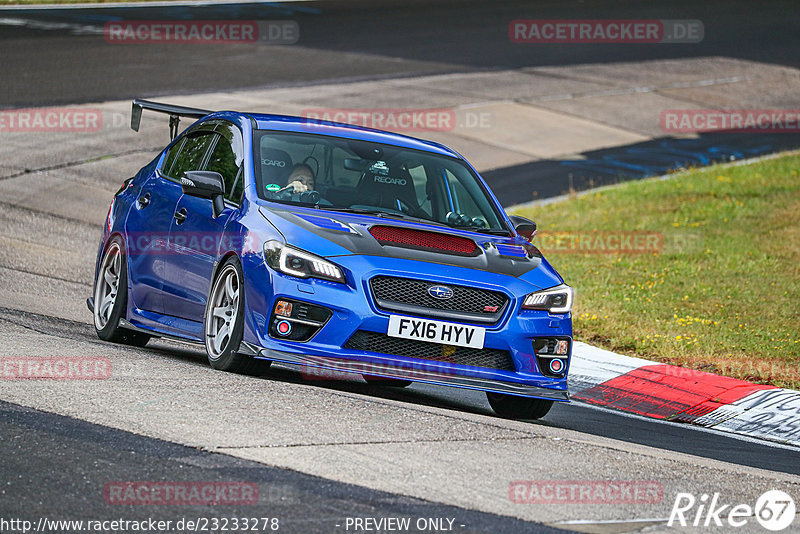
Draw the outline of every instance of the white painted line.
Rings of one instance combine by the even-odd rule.
[[[262,0],[182,0],[168,1],[115,2],[99,3],[54,4],[12,5],[0,7],[0,12],[7,10],[29,10],[33,11],[48,10],[104,9],[111,8],[171,7],[197,7],[233,4],[258,4],[280,8],[283,4],[308,2],[313,0],[282,0],[278,2],[266,2]]]
[[[669,518],[645,518],[643,519],[632,519],[610,520],[572,520],[558,521],[550,524],[559,525],[603,525],[626,524],[649,523],[665,523],[669,521]]]
[[[784,389],[770,389],[757,391],[733,403],[719,408],[699,419],[694,423],[721,430],[800,446],[800,391]]]
[[[103,35],[103,27],[98,25],[57,22],[49,22],[40,20],[14,17],[2,17],[0,20],[0,26],[7,26],[24,27],[41,30],[71,30],[74,35]]]

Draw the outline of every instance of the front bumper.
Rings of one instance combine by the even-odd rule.
[[[264,348],[258,348],[243,341],[239,352],[271,361],[303,365],[335,371],[409,380],[447,386],[481,390],[558,401],[569,401],[569,394],[567,390],[556,390],[533,385],[519,384],[483,377],[463,376],[431,370],[405,368],[392,364],[362,361],[287,352]]]
[[[277,273],[262,263],[245,267],[245,280],[247,310],[244,341],[239,351],[258,358],[337,371],[399,379],[561,401],[569,401],[566,374],[559,378],[545,376],[538,367],[533,348],[534,339],[542,337],[566,338],[572,340],[571,315],[520,309],[523,296],[537,288],[521,280],[500,274],[481,272],[476,276],[476,270],[384,257],[347,256],[333,259],[348,271],[348,284],[341,284],[313,279],[301,279]],[[369,279],[379,275],[417,278],[436,284],[466,285],[505,292],[511,300],[496,324],[473,324],[486,328],[484,348],[508,351],[513,362],[513,371],[489,368],[343,348],[358,331],[386,334],[391,313],[378,306],[370,290]],[[298,342],[269,336],[270,320],[275,301],[280,298],[293,299],[331,309],[331,319],[307,342]],[[570,353],[566,357],[568,371]]]

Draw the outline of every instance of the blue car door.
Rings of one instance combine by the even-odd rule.
[[[169,148],[160,168],[156,169],[141,189],[137,200],[128,215],[126,223],[127,257],[132,306],[140,310],[163,313],[163,300],[162,296],[164,257],[167,250],[169,232],[176,206],[182,194],[181,185],[164,174],[170,170],[185,139],[181,138]]]
[[[195,322],[199,335],[211,283],[218,250],[228,219],[237,212],[243,189],[242,182],[243,156],[242,137],[237,127],[225,121],[205,121],[203,128],[214,128],[213,132],[205,130],[203,135],[209,139],[209,149],[200,170],[219,172],[223,177],[225,184],[225,210],[214,218],[212,200],[185,195],[180,198],[176,207],[176,216],[172,222],[169,239],[169,253],[165,259],[164,289],[166,314]]]

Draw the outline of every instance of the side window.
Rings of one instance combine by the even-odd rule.
[[[179,151],[185,140],[185,138],[180,140],[171,147],[168,152],[165,158],[164,163],[161,170],[164,175],[169,176],[173,176],[170,172]]]
[[[241,204],[244,188],[244,152],[243,141],[241,132],[237,126],[227,121],[219,121],[213,129],[220,135],[207,165],[207,170],[213,170],[222,174],[226,185],[226,199],[237,205]]]
[[[202,170],[203,159],[210,145],[213,140],[214,134],[206,132],[201,132],[196,134],[189,134],[186,138],[168,173],[164,172],[168,176],[174,179],[180,179],[186,171]]]
[[[230,143],[219,134],[215,134],[216,143],[208,162],[205,170],[217,172],[221,174],[225,183],[226,198],[238,204],[243,188],[241,180],[236,181],[239,176],[240,167],[237,163],[235,154]]]

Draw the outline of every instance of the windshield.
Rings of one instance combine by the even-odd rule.
[[[309,205],[324,209],[376,214],[380,216],[419,219],[433,223],[485,232],[508,233],[507,229],[478,179],[466,165],[454,158],[390,145],[318,135],[259,130],[254,135],[258,194],[262,199],[290,204]]]

